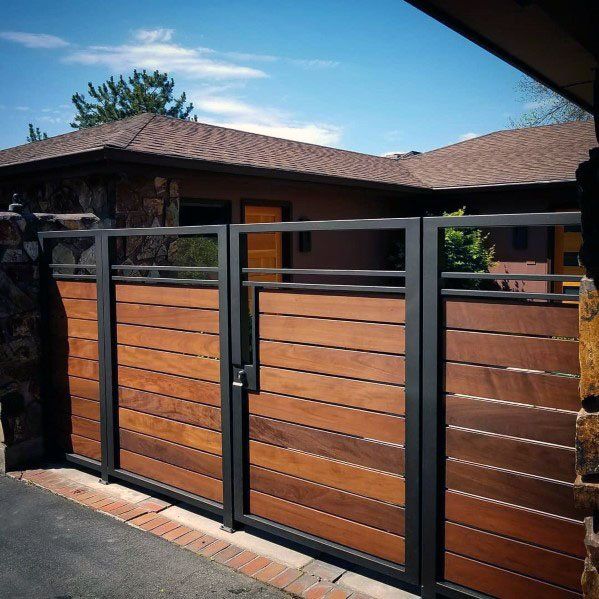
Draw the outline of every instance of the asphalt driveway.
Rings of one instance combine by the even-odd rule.
[[[0,475],[0,598],[5,599],[77,599],[81,598],[142,599],[165,598],[240,599],[281,599],[289,596],[215,563],[211,562],[173,544],[38,488]]]

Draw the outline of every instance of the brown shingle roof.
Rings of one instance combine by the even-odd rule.
[[[296,173],[418,188],[423,186],[401,163],[391,161],[386,158],[282,139],[158,115],[143,114],[116,122],[76,131],[41,141],[0,151],[0,173],[2,167],[38,161],[107,147],[190,160],[195,160]]]
[[[579,163],[588,158],[588,150],[596,145],[593,121],[588,121],[499,131],[401,160],[402,164],[428,187],[439,188],[486,186],[573,180]]]

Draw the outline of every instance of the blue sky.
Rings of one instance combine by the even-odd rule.
[[[128,73],[135,67],[168,71],[175,79],[179,91],[186,91],[201,121],[375,154],[397,151],[426,150],[506,127],[510,118],[517,118],[524,108],[515,88],[521,73],[400,0],[343,1],[281,0],[224,1],[188,0],[129,0],[94,2],[29,0],[25,2],[6,0],[0,9],[0,76],[5,83],[0,96],[0,148],[24,143],[29,121],[52,135],[67,132],[74,112],[69,99],[75,91],[85,91],[88,81],[100,83],[112,74]]]

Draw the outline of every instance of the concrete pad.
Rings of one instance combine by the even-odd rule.
[[[419,599],[418,596],[403,590],[356,573],[348,571],[339,578],[336,582],[337,585],[353,590],[351,591],[362,593],[380,599]]]
[[[251,534],[243,530],[232,533],[222,530],[220,522],[203,516],[179,506],[172,506],[160,512],[162,515],[194,529],[200,530],[216,538],[221,539],[242,548],[277,561],[293,568],[301,569],[313,560],[313,556],[307,555]]]

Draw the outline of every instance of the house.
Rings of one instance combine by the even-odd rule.
[[[594,142],[593,122],[578,122],[496,132],[420,154],[413,152],[393,157],[381,157],[265,136],[151,114],[142,114],[123,120],[0,151],[0,208],[6,208],[16,192],[31,211],[94,212],[106,227],[144,227],[228,223],[397,217],[435,214],[465,206],[468,213],[536,212],[577,209],[575,170]],[[364,232],[363,237],[350,243],[330,244],[329,239],[283,238],[279,233],[250,241],[253,266],[334,267],[371,268],[387,261],[394,239],[380,235],[374,237]],[[580,235],[578,231],[557,230],[551,239],[544,230],[511,229],[493,232],[498,272],[550,272],[579,273],[576,258]],[[138,247],[134,259],[157,259]],[[526,289],[539,290],[530,281]]]

